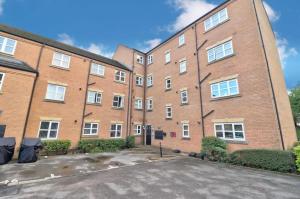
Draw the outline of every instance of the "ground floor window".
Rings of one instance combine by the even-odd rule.
[[[136,135],[141,135],[142,133],[142,125],[141,124],[138,124],[134,125],[134,131]]]
[[[44,139],[57,139],[58,132],[59,126],[59,122],[57,121],[41,121],[40,123],[39,134],[39,138]]]
[[[122,124],[112,124],[111,127],[110,133],[110,137],[115,138],[120,138],[121,136],[122,128]]]
[[[189,126],[189,124],[187,123],[182,123],[182,135],[185,139],[186,138],[190,137]]]
[[[98,123],[86,123],[84,124],[83,135],[96,135],[98,134],[98,130],[99,126]]]
[[[214,124],[215,128],[215,132],[216,136],[222,139],[229,140],[234,140],[243,141],[245,140],[245,136],[244,127],[243,123],[216,123]]]

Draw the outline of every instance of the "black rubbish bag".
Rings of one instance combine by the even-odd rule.
[[[0,138],[0,165],[2,165],[8,163],[12,158],[14,154],[15,146],[16,143],[15,138],[11,137],[6,137],[8,138]]]
[[[36,162],[38,159],[38,155],[39,151],[42,147],[42,143],[40,139],[38,138],[24,138],[22,143],[21,146],[19,154],[18,163],[29,163]]]

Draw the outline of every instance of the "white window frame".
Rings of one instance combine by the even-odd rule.
[[[110,138],[121,138],[122,137],[122,124],[116,123],[112,123],[110,129]],[[117,136],[118,128],[117,127],[121,126],[119,127],[121,127],[120,130],[120,136]],[[114,129],[113,131],[112,127],[114,124],[116,127],[115,131]],[[112,133],[114,133],[114,136],[112,136]]]
[[[114,95],[113,98],[113,102],[112,107],[115,108],[119,109],[124,108],[124,96],[120,95]],[[121,101],[119,106],[114,106],[114,102],[118,103],[119,105],[119,98],[121,98]],[[115,102],[115,97],[118,97],[118,100],[116,101]]]
[[[172,87],[172,81],[170,77],[166,78],[165,79],[165,90],[170,90]]]
[[[217,134],[218,132],[222,132],[223,136],[222,137],[218,137],[219,138],[224,140],[237,141],[246,141],[245,131],[244,124],[240,122],[236,123],[214,123],[214,127],[215,135],[217,138]],[[225,129],[224,125],[227,125],[225,124],[232,125],[232,127],[233,139],[227,138],[225,138]],[[243,130],[241,131],[236,131],[234,128],[235,125],[241,125]],[[243,135],[243,139],[239,138],[236,138],[236,137],[235,133],[237,132],[242,133]],[[217,130],[216,127],[217,126],[219,125],[222,125],[222,130]]]
[[[48,100],[60,101],[64,101],[65,97],[66,90],[66,86],[64,86],[56,84],[48,83],[47,86],[46,94],[45,99]],[[55,97],[53,98],[49,97],[48,91],[49,93],[49,88],[50,84],[51,86],[55,86]],[[59,88],[63,88],[63,99],[58,99],[59,92],[58,94],[58,92]]]
[[[0,72],[1,77],[0,84],[0,92],[2,89],[2,87],[4,83],[5,73]]]
[[[141,135],[142,133],[142,124],[134,124],[134,134],[137,135]]]
[[[187,70],[187,61],[185,58],[179,61],[179,73],[181,74],[186,72]]]
[[[98,135],[99,127],[99,123],[91,122],[85,122],[83,128],[84,126],[82,134],[87,136]],[[86,128],[85,126],[86,124],[90,124],[91,125],[90,128]],[[97,133],[93,133],[91,132],[95,129],[96,129],[96,132]],[[85,130],[89,130],[89,133],[85,133]],[[97,128],[93,128],[93,125],[97,125],[97,127],[95,127]]]
[[[153,75],[151,74],[147,76],[147,87],[149,87],[153,86]]]
[[[188,90],[181,90],[180,93],[181,104],[188,104],[188,100],[189,102],[188,97]],[[183,94],[186,94],[185,98],[187,99],[185,101],[184,98]]]
[[[143,86],[144,80],[144,78],[140,75],[136,75],[136,85],[139,86]]]
[[[65,54],[60,52],[55,52],[53,53],[52,64],[54,66],[68,69],[70,67],[71,57],[71,56]],[[61,59],[57,59],[56,56],[61,56]],[[68,64],[65,67],[63,64],[64,62]],[[59,62],[60,63],[55,63],[55,60]],[[68,60],[65,60],[66,59]]]
[[[147,98],[147,111],[152,111],[153,109],[153,98]]]
[[[39,124],[39,128],[37,138],[40,138],[40,131],[47,131],[47,138],[41,138],[41,140],[55,140],[59,137],[58,136],[60,125],[60,121],[48,120],[41,120]],[[50,135],[52,123],[57,123],[56,136],[55,138],[50,138]],[[41,126],[42,122],[49,122],[49,124],[48,129],[41,129]]]
[[[142,64],[144,64],[144,57],[140,55],[137,55],[137,63]]]
[[[213,98],[213,99],[226,97],[238,95],[240,93],[239,90],[239,86],[238,79],[234,78],[236,79],[230,79],[226,80],[211,84],[211,98]],[[226,83],[226,85],[227,95],[221,95],[221,90],[225,90],[220,88],[222,87],[220,86],[222,83]],[[230,87],[230,83],[231,81],[235,81],[236,83],[236,87]],[[236,88],[237,92],[238,93],[231,93],[231,91],[229,91],[233,88]],[[217,91],[219,95],[217,96],[213,96],[214,91]],[[217,90],[214,89],[214,86],[217,86]]]
[[[99,76],[104,77],[105,73],[105,66],[101,65],[102,64],[92,63],[91,66],[91,70],[90,72],[91,74]]]
[[[190,132],[189,123],[183,122],[182,125],[182,137],[185,138],[189,138],[190,136]],[[187,127],[187,130],[184,128]],[[187,135],[184,134],[187,132]]]
[[[147,60],[147,64],[149,65],[153,63],[153,55],[148,55]]]
[[[101,104],[102,102],[102,92],[98,91],[88,90],[87,101],[88,104]],[[94,95],[93,97],[91,96],[89,95],[93,94]],[[93,98],[93,101],[90,101],[90,99],[91,99]]]
[[[165,52],[165,64],[172,62],[171,61],[171,51],[169,50]]]
[[[17,40],[16,40],[2,36],[0,36],[0,38],[3,38],[3,42],[1,47],[0,45],[0,52],[3,53],[11,55],[14,55],[16,48],[17,44]],[[4,49],[8,46],[7,44],[9,40],[14,42],[14,44],[15,45],[11,46],[8,47],[12,47],[12,52],[8,52]]]
[[[185,44],[185,36],[186,35],[182,34],[178,37],[178,46],[181,46]]]
[[[173,116],[172,111],[172,106],[170,105],[166,105],[165,110],[165,115],[166,119],[172,119]]]
[[[230,40],[223,43],[213,47],[207,50],[208,63],[211,63],[216,61],[221,60],[224,58],[228,57],[234,54],[234,51],[233,44],[232,40]],[[218,57],[216,57],[218,53],[222,54],[222,56],[217,58]],[[228,44],[230,47],[231,48],[226,48],[224,47]],[[218,51],[220,47],[221,49],[221,51],[219,53]],[[226,51],[229,51],[229,53],[226,53]]]
[[[125,83],[126,79],[126,73],[123,71],[117,70],[119,71],[115,71],[115,81]]]
[[[228,20],[229,16],[228,18],[228,12],[227,8],[225,8],[221,10],[207,19],[204,23],[205,31],[209,31],[210,30],[227,20]],[[221,17],[221,13],[224,12],[225,12],[225,18],[222,19]]]
[[[143,100],[140,98],[136,98],[135,100],[135,104],[134,105],[135,109],[140,110],[144,109],[143,108]]]

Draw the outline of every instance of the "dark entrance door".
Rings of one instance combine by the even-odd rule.
[[[0,125],[0,138],[3,137],[4,137],[5,129],[6,129],[6,125]]]
[[[151,129],[151,125],[147,125],[146,128],[146,145],[151,145],[151,140],[152,134],[151,136],[152,130]]]

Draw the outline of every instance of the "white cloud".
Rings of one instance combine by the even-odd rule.
[[[0,15],[4,14],[3,13],[3,9],[5,1],[6,0],[0,0]]]
[[[205,0],[169,0],[170,5],[174,7],[175,9],[180,11],[179,15],[173,23],[169,25],[166,29],[171,32],[175,32],[183,28],[205,14],[211,10],[216,7],[216,5],[211,3],[209,3]]]
[[[290,47],[287,39],[279,36],[277,33],[275,33],[276,37],[277,46],[280,58],[282,65],[283,69],[285,67],[286,63],[286,61],[289,57],[298,55],[298,52],[296,48],[292,47]]]
[[[277,11],[276,11],[268,4],[264,1],[263,3],[269,18],[271,22],[275,22],[275,21],[279,20],[280,16]]]
[[[62,33],[58,35],[58,41],[59,41],[66,44],[74,46],[75,44],[75,42],[73,38],[69,35],[65,33]]]
[[[160,44],[162,40],[158,38],[154,38],[156,39],[153,39],[145,41],[140,45],[141,47],[140,49],[142,50],[140,51],[147,52],[155,47]]]

